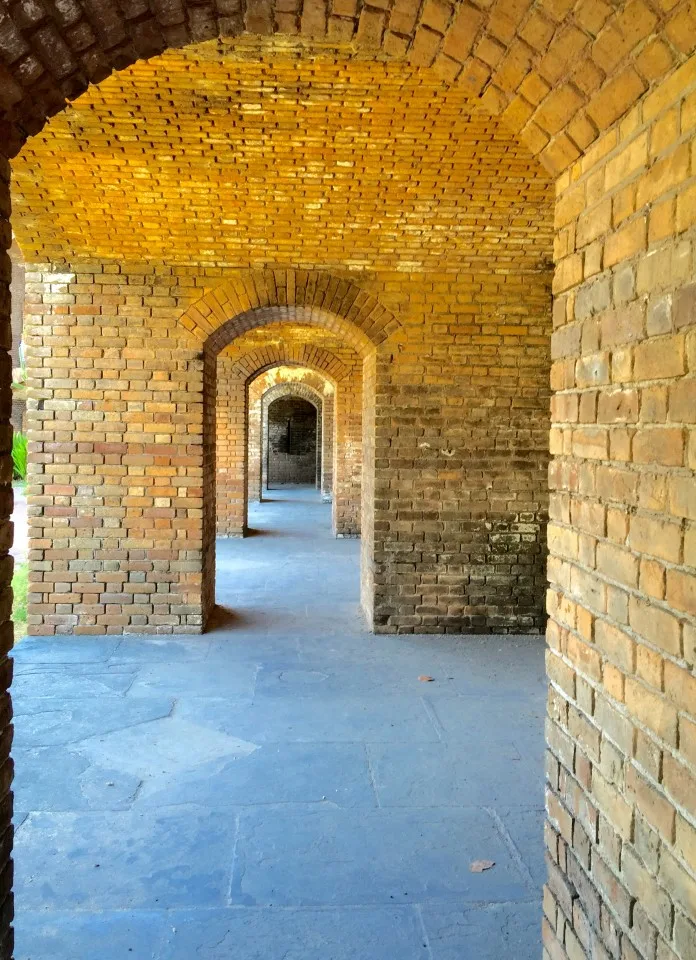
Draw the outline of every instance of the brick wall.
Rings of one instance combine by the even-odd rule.
[[[173,407],[154,410],[148,389],[143,410],[128,409],[124,436],[116,426],[129,386],[168,355],[179,387],[202,353],[220,353],[219,366],[238,361],[240,379],[263,367],[243,355],[276,350],[272,340],[330,354],[349,373],[336,379],[336,466],[333,507],[337,535],[356,535],[363,472],[362,393],[355,371],[379,348],[379,403],[375,407],[375,497],[368,550],[377,597],[371,616],[378,631],[540,631],[543,623],[552,212],[551,180],[502,123],[466,102],[466,91],[407,65],[351,60],[342,54],[304,58],[277,50],[251,59],[228,45],[208,44],[122,71],[85,95],[32,140],[16,164],[19,243],[53,261],[54,281],[38,280],[34,358],[40,371],[41,428],[35,438],[54,478],[84,450],[57,449],[47,421],[60,419],[56,404],[96,403],[80,413],[80,444],[89,428],[102,442],[130,445],[138,416],[155,435]],[[168,516],[213,530],[190,500],[180,517],[175,498],[142,489],[118,533],[121,518],[59,500],[55,480],[48,495],[36,487],[35,624],[47,629],[128,628],[146,625],[117,609],[136,588],[131,578],[106,591],[104,577],[96,577],[90,604],[80,585],[106,561],[102,540],[130,557],[142,509],[157,532]],[[246,395],[240,382],[227,421],[219,408],[217,431],[234,437],[218,464],[218,530],[239,535],[245,524]],[[168,591],[158,582],[155,595],[165,618],[157,627],[182,629],[203,613],[178,610],[194,598],[182,585]],[[189,560],[210,565],[210,538],[190,529],[167,555],[165,577]],[[50,537],[73,522],[70,510],[92,535],[81,559],[51,553]],[[204,448],[203,428],[185,417],[200,417],[206,395],[199,389],[200,410],[175,409],[193,457]],[[107,455],[121,462],[101,464],[101,446],[79,468],[123,478],[125,448],[109,447]],[[223,163],[210,164],[207,152],[220,136],[235,141],[235,174]],[[223,119],[214,104],[233,90],[243,108]],[[163,487],[174,458],[174,442],[156,451],[171,459],[156,464]],[[102,257],[92,303],[87,255]],[[113,164],[94,163],[122,129]],[[206,97],[188,96],[192,71],[205,83]],[[124,256],[135,258],[135,273],[153,282],[129,282]],[[138,569],[140,592],[150,592],[150,571]],[[101,400],[93,395],[99,374],[108,385]],[[160,545],[159,533],[144,541],[144,551]],[[76,130],[94,153],[76,148]],[[61,270],[86,282],[60,281]],[[83,557],[96,568],[76,570]],[[93,218],[76,215],[88,203]],[[73,549],[62,536],[57,551]],[[151,443],[140,456],[157,456]],[[93,339],[90,324],[106,332]],[[61,430],[60,442],[77,442]],[[137,125],[137,143],[126,133]]]
[[[319,410],[312,402],[300,396],[287,395],[275,398],[267,404],[266,423],[267,428],[265,445],[268,487],[279,484],[315,484],[317,473],[317,434]]]
[[[548,846],[551,870],[545,897],[545,940],[547,957],[694,958],[696,947],[696,477],[696,58],[653,91],[559,180],[556,213],[557,230],[552,382],[555,392],[553,403],[549,596]]]
[[[416,305],[405,313],[402,330],[388,347],[378,352],[374,518],[376,594],[374,624],[377,631],[539,632],[544,626],[545,549],[544,544],[547,507],[548,389],[545,372],[549,361],[550,276],[542,266],[535,270],[518,259],[514,267],[501,261],[485,273],[479,266],[448,284],[446,276],[421,278],[418,291],[402,281],[400,295],[423,301],[427,322]]]
[[[67,272],[33,267],[27,270],[25,310],[30,396],[28,407],[30,450],[29,483],[30,584],[29,631],[35,633],[200,630],[203,616],[201,601],[203,444],[203,362],[188,333],[178,326],[171,307],[171,272],[151,273],[151,266],[82,264]]]
[[[684,880],[693,862],[687,806],[682,802],[684,758],[690,749],[690,711],[681,709],[680,697],[689,686],[687,639],[690,638],[690,447],[679,467],[679,442],[667,431],[686,427],[678,417],[678,394],[692,369],[688,325],[681,324],[691,295],[687,278],[681,275],[683,242],[693,207],[692,187],[661,202],[654,192],[671,164],[659,165],[659,150],[636,168],[634,193],[630,178],[632,160],[620,160],[625,169],[610,172],[602,164],[602,150],[607,149],[607,164],[633,136],[629,121],[591,151],[571,175],[583,185],[574,197],[569,178],[561,177],[559,208],[567,196],[572,211],[559,214],[557,288],[561,305],[556,310],[557,336],[554,348],[560,365],[555,367],[554,442],[562,445],[553,468],[552,609],[550,670],[552,675],[549,845],[560,869],[553,868],[547,897],[546,955],[581,957],[590,938],[593,956],[673,958],[694,955],[692,927],[685,918],[694,915],[693,886]],[[141,332],[138,321],[144,316],[171,321],[170,292],[163,283],[163,303],[147,303],[134,291],[125,311],[122,283],[110,283],[123,261],[123,239],[110,218],[136,209],[141,225],[148,217],[141,216],[144,205],[128,195],[128,203],[99,206],[117,150],[141,152],[145,130],[160,131],[174,126],[167,121],[171,107],[156,96],[160,115],[139,127],[139,137],[117,135],[117,116],[132,115],[107,108],[110,124],[105,128],[93,102],[75,98],[135,57],[152,58],[166,47],[245,31],[302,35],[302,54],[311,48],[311,39],[327,40],[347,56],[355,45],[364,54],[408,58],[425,103],[432,109],[436,95],[417,68],[434,64],[434,73],[467,96],[480,97],[485,108],[503,116],[533,154],[543,156],[547,169],[560,172],[584,153],[642,94],[692,54],[696,43],[696,25],[692,2],[633,2],[608,4],[595,0],[578,3],[396,4],[389,11],[366,6],[341,12],[301,3],[290,11],[242,3],[238,15],[220,14],[213,6],[183,1],[173,20],[169,9],[118,9],[101,3],[63,5],[12,4],[3,23],[0,149],[11,157],[18,152],[26,136],[41,130],[46,118],[72,102],[71,119],[79,118],[72,131],[68,122],[46,153],[31,147],[18,198],[18,230],[31,260],[53,262],[53,280],[59,285],[60,264],[77,264],[73,279],[86,278],[96,250],[101,260],[81,290],[55,290],[56,296],[97,297],[100,332],[93,344],[72,306],[90,307],[92,301],[47,301],[37,338],[37,368],[44,367],[38,401],[48,401],[47,413],[59,423],[58,440],[37,420],[37,442],[48,444],[39,450],[50,475],[59,465],[104,487],[94,516],[107,531],[122,518],[101,508],[106,507],[113,476],[121,477],[126,455],[135,479],[146,462],[159,479],[156,499],[146,484],[128,480],[128,499],[122,496],[121,478],[116,481],[118,510],[143,512],[154,522],[168,519],[152,511],[173,509],[175,522],[199,524],[201,548],[194,537],[190,553],[210,585],[213,559],[209,546],[214,531],[214,508],[200,512],[200,497],[189,496],[186,460],[189,443],[142,444],[140,453],[113,446],[91,449],[84,437],[63,429],[68,418],[51,404],[66,398],[59,390],[88,391],[95,379],[66,364],[67,352],[79,339],[86,370],[97,369],[114,394],[122,381],[106,360],[115,360],[136,382],[147,373],[142,410],[153,427],[159,412],[150,403],[196,404],[200,395],[203,477],[198,479],[207,504],[214,504],[215,372],[208,356],[200,369],[200,349],[193,356],[168,352],[172,327],[161,339],[152,336],[152,354],[162,358],[161,371],[130,346],[109,342],[127,315],[134,318],[136,342]],[[499,386],[484,396],[494,406],[511,398],[507,392],[532,403],[532,434],[535,434],[543,400],[524,384],[534,379],[537,313],[548,271],[543,270],[547,236],[543,211],[525,205],[523,183],[534,174],[521,153],[521,165],[508,167],[497,150],[504,140],[482,121],[484,128],[457,127],[461,103],[451,103],[452,112],[437,101],[446,134],[426,130],[427,154],[412,159],[420,176],[413,178],[408,161],[392,182],[421,183],[420,170],[431,160],[437,170],[437,200],[419,197],[420,208],[446,211],[442,223],[426,224],[418,211],[398,225],[407,244],[394,243],[388,205],[377,212],[368,202],[361,223],[379,226],[381,241],[378,251],[363,231],[357,259],[351,237],[344,249],[338,242],[342,231],[329,224],[325,234],[315,229],[331,205],[321,208],[316,171],[291,226],[276,235],[277,246],[269,245],[267,231],[251,245],[243,229],[196,232],[197,256],[191,257],[191,229],[179,229],[162,200],[197,182],[186,170],[174,169],[174,190],[163,190],[156,179],[151,195],[143,197],[163,217],[164,228],[137,236],[127,219],[124,228],[132,259],[145,261],[153,252],[153,239],[167,251],[160,257],[171,266],[198,260],[212,267],[282,265],[322,268],[343,275],[348,270],[365,272],[359,283],[408,320],[420,350],[411,359],[420,369],[409,385],[403,356],[399,354],[395,382],[386,368],[390,356],[368,355],[365,361],[363,583],[367,610],[371,616],[373,586],[380,596],[379,628],[447,629],[468,619],[457,618],[455,604],[445,612],[449,539],[461,503],[465,504],[464,541],[455,537],[455,556],[463,561],[465,541],[470,546],[466,568],[488,567],[490,594],[480,592],[481,577],[467,583],[464,599],[484,598],[475,609],[472,603],[459,604],[465,617],[482,617],[485,627],[497,574],[493,540],[483,532],[479,510],[468,505],[481,497],[505,516],[496,545],[533,542],[543,521],[543,506],[539,510],[515,511],[524,502],[542,504],[536,495],[536,468],[543,470],[532,439],[525,438],[525,415],[513,415],[509,433],[500,425],[490,448],[476,436],[475,456],[485,461],[491,450],[507,449],[511,476],[519,442],[527,452],[521,457],[524,489],[503,506],[504,496],[492,496],[471,461],[465,473],[419,463],[423,484],[432,479],[432,491],[447,490],[441,509],[439,497],[426,488],[413,492],[416,461],[406,431],[426,430],[417,450],[441,449],[448,462],[457,456],[450,442],[460,438],[450,412],[457,405],[468,415],[480,383],[480,355],[518,333],[503,334],[501,319],[513,317],[515,297],[522,310],[514,322],[526,327],[514,375],[505,363]],[[56,584],[55,621],[42,613],[35,625],[51,629],[74,629],[62,607],[73,609],[75,582],[105,588],[110,565],[134,562],[139,549],[114,533],[98,537],[119,555],[96,555],[95,539],[78,537],[75,524],[64,539],[64,553],[51,560],[73,563],[84,547],[88,555],[80,579],[63,578]],[[35,576],[44,577],[43,552],[60,542],[51,529],[64,533],[72,521],[70,510],[76,491],[55,471],[56,482],[38,484],[33,509],[37,518],[51,519],[34,550]],[[176,567],[185,596],[190,558],[154,534],[145,549],[153,568],[132,568],[132,584],[150,582],[169,607],[174,601],[171,575]],[[463,247],[454,241],[446,203],[440,203],[444,170],[456,187],[472,220],[457,224],[459,236],[469,235]],[[96,420],[123,428],[125,417],[105,404],[120,403],[115,397],[80,396],[81,429],[85,433],[88,413]],[[642,598],[650,596],[652,609],[680,624],[680,650],[666,649],[650,637],[670,637],[674,628],[638,625]],[[156,401],[148,395],[151,383],[168,383],[172,364],[196,396]],[[640,115],[637,128],[651,126],[648,142],[683,136],[682,126],[677,132],[667,106],[660,127],[656,118]],[[481,170],[480,155],[492,161],[479,191],[460,179],[462,160]],[[8,176],[5,162],[0,173],[2,248],[9,246]],[[526,564],[504,564],[498,596],[512,595]],[[665,537],[679,519],[679,559],[675,560],[674,538],[666,546],[662,531],[646,544],[645,520],[665,526]],[[597,475],[611,469],[604,526],[597,530],[593,508],[603,497]],[[684,355],[678,349],[667,355],[675,367],[659,367],[660,339],[683,336]],[[503,220],[520,231],[504,229],[501,244],[500,221],[475,201],[488,195],[509,214]],[[321,150],[336,140],[319,128],[316,119],[301,126],[317,136],[315,163],[324,160]],[[211,245],[232,234],[242,254],[239,258],[210,254]],[[74,190],[66,200],[67,221],[58,212],[52,199],[40,211],[32,190],[52,198]],[[410,401],[412,419],[400,422],[380,402]],[[89,631],[122,629],[122,623],[96,624],[87,619],[107,614],[78,611]],[[416,111],[395,122],[404,142],[418,125]],[[4,322],[10,308],[6,301],[7,261],[0,268],[0,314]],[[612,405],[625,401],[612,395],[611,385],[639,391],[638,404],[626,397],[623,411]],[[7,900],[2,913],[2,956],[11,956]],[[120,104],[145,106],[142,87],[135,92],[125,86]],[[82,149],[69,149],[76,130],[85,142],[94,144],[100,163]],[[86,178],[69,169],[70,161],[94,165],[89,193]],[[450,370],[448,356],[459,336],[472,337]],[[648,297],[645,314],[639,310],[641,333],[631,341],[636,318],[632,303]],[[224,81],[228,103],[230,89],[240,104],[254,104],[247,92]],[[595,355],[606,354],[609,345],[609,376],[592,370]],[[437,396],[444,370],[450,394],[429,405],[426,386]],[[405,454],[391,459],[388,428],[401,430],[397,448]],[[229,208],[245,210],[245,197],[231,202],[225,188],[208,192],[224,198]],[[218,223],[217,217],[187,213],[186,223]],[[438,589],[436,613],[425,613],[423,601]],[[90,237],[83,204],[102,215],[93,217],[94,231]],[[605,304],[601,280],[610,275],[612,303]],[[305,217],[316,243],[297,235]],[[252,56],[259,60],[266,40],[252,40]],[[560,328],[582,325],[580,342]],[[366,99],[361,85],[346,83],[361,103]],[[361,158],[372,156],[385,169],[379,152],[360,148]],[[407,618],[400,622],[402,596],[409,597]],[[91,500],[78,518],[92,521]],[[200,295],[194,275],[181,280]],[[641,244],[660,254],[651,258],[641,256]],[[607,224],[607,206],[595,210],[611,194],[610,222]],[[395,336],[397,350],[408,351],[408,341]],[[495,364],[485,365],[490,381],[498,376]],[[170,84],[190,96],[191,83]],[[345,175],[353,188],[358,179],[355,168]],[[139,82],[156,63],[142,63]],[[101,247],[107,237],[118,238],[114,248]],[[621,531],[628,531],[627,551],[622,549]],[[49,582],[37,593],[50,600]],[[207,604],[198,584],[199,611]],[[419,384],[424,392],[421,405],[414,398]],[[590,318],[579,320],[590,298]],[[684,122],[685,103],[679,103],[679,124]],[[586,805],[591,776],[594,801]],[[270,151],[274,157],[287,157],[292,151]],[[325,257],[327,235],[332,239],[331,254]],[[600,680],[591,653],[598,652]],[[531,309],[518,300],[531,294]],[[8,870],[3,873],[3,891],[9,886]],[[667,92],[667,103],[677,100],[674,90]],[[649,212],[644,225],[637,206]],[[475,164],[471,144],[480,144]],[[271,183],[265,171],[255,181]],[[620,370],[625,355],[629,378]],[[297,84],[304,99],[309,85]],[[219,283],[224,270],[207,280]],[[399,589],[391,590],[392,578],[399,579]],[[152,263],[142,270],[143,276],[150,276]],[[605,326],[592,331],[592,319]],[[380,130],[384,129],[384,115],[377,117]],[[584,632],[591,623],[591,644]],[[206,181],[211,174],[203,156]],[[491,314],[497,330],[489,332]],[[185,74],[191,63],[178,64]],[[405,103],[404,89],[396,97]],[[403,197],[393,199],[403,209]]]
[[[207,563],[201,520],[204,393],[199,344],[209,338],[225,351],[234,333],[223,316],[242,309],[231,302],[206,319],[207,299],[196,295],[216,277],[203,269],[198,276],[168,266],[92,265],[29,271],[26,308],[31,382],[32,630],[177,630],[200,627],[201,563]],[[545,270],[501,267],[499,275],[447,280],[418,274],[387,274],[369,285],[399,317],[400,324],[382,343],[376,469],[374,578],[378,587],[376,629],[519,630],[540,629],[544,563],[546,388],[548,281]],[[354,322],[314,316],[317,344],[351,337],[339,361],[347,371],[352,350],[353,374],[339,382],[336,395],[336,465],[334,508],[338,535],[353,535],[357,529],[363,452],[357,344],[370,343]],[[241,532],[244,520],[245,380],[237,380],[237,474],[227,480],[218,473],[218,497],[237,511],[226,532]],[[217,366],[236,363],[246,379],[246,350],[239,356],[222,353]],[[280,319],[263,316],[262,329],[274,334]],[[76,477],[84,478],[85,502],[76,500]],[[218,371],[218,392],[230,396],[230,387]],[[219,300],[233,295],[223,286],[212,286]],[[235,341],[251,335],[245,319]],[[366,319],[374,309],[368,297],[362,310]],[[129,492],[112,506],[119,489]]]

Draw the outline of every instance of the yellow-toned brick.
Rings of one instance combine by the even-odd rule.
[[[645,215],[630,221],[606,238],[604,252],[604,263],[606,267],[613,266],[622,261],[630,258],[645,249],[647,240],[647,223]]]

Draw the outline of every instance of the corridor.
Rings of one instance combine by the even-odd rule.
[[[543,721],[545,693],[542,637],[370,636],[359,614],[359,541],[331,537],[330,506],[310,487],[272,490],[273,500],[251,506],[251,537],[218,541],[217,578],[218,626],[203,637],[53,637],[22,640],[15,652],[16,960],[232,960],[530,960],[540,955],[543,866]]]

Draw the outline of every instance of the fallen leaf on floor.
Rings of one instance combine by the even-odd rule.
[[[490,860],[475,860],[470,865],[470,871],[474,873],[481,873],[485,871],[490,869],[495,866],[495,862]]]
[[[420,675],[418,678],[419,681],[426,682],[431,682],[435,679],[431,676],[427,675]]]

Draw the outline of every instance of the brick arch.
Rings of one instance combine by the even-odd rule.
[[[398,319],[372,295],[353,282],[320,270],[314,271],[286,268],[248,271],[218,285],[190,306],[178,320],[199,342],[207,355],[216,356],[236,338],[255,328],[279,322],[292,322],[321,327],[337,334],[364,357],[401,327]]]
[[[289,381],[282,383],[276,384],[268,388],[263,394],[261,399],[265,406],[268,407],[277,400],[290,395],[295,395],[305,399],[320,410],[324,399],[319,391],[307,384],[297,381]]]
[[[288,381],[270,386],[261,396],[260,423],[260,434],[261,446],[259,462],[261,469],[261,492],[270,485],[269,470],[269,423],[270,409],[274,403],[287,397],[296,397],[310,404],[316,412],[316,449],[315,482],[318,489],[322,488],[322,465],[324,454],[322,440],[325,399],[320,392],[309,385],[300,381]],[[251,471],[252,465],[250,456],[249,469],[249,483],[252,483]],[[328,402],[333,406],[333,394]],[[251,441],[251,421],[249,424]]]
[[[48,119],[108,75],[166,51],[210,40],[243,36],[296,38],[304,45],[329,41],[348,55],[370,55],[380,59],[408,60],[415,67],[432,67],[444,83],[455,83],[493,115],[500,115],[550,171],[558,173],[583,154],[598,135],[632,107],[640,96],[692,53],[696,19],[687,2],[636,5],[626,0],[612,4],[553,4],[537,0],[512,5],[505,0],[478,5],[472,3],[438,4],[404,0],[387,9],[355,4],[338,12],[328,0],[296,0],[291,9],[273,0],[265,4],[241,0],[231,14],[195,0],[177,0],[170,4],[118,3],[114,0],[77,0],[67,5],[48,0],[42,4],[5,3],[0,28],[2,34],[0,138],[9,157],[17,154],[26,138],[39,131]]]
[[[333,500],[335,404],[337,383],[325,371],[281,363],[279,373],[288,365],[302,374],[301,380],[295,378],[270,381],[268,375],[278,368],[273,366],[259,371],[253,379],[247,382],[247,421],[248,433],[247,456],[247,502],[263,500],[265,458],[262,453],[264,432],[264,412],[265,400],[268,395],[275,396],[280,387],[290,386],[294,390],[301,389],[315,398],[320,407],[320,454],[317,473],[319,486],[325,500]],[[222,512],[219,504],[218,513]]]
[[[333,353],[315,345],[304,343],[297,344],[289,343],[280,345],[272,344],[252,350],[235,360],[233,370],[248,383],[264,373],[276,367],[285,365],[302,367],[325,374],[335,384],[348,375],[348,368],[344,362]]]

